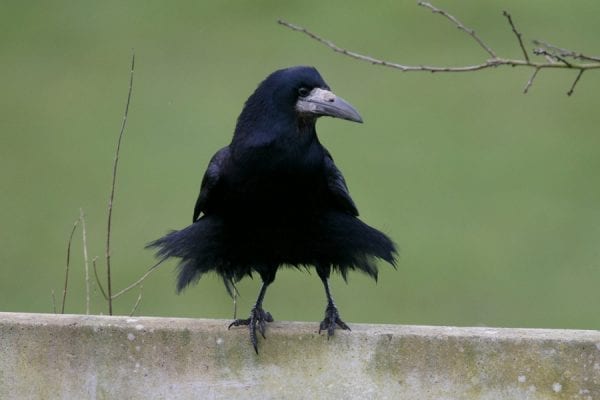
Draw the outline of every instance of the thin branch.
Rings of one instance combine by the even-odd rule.
[[[568,96],[570,96],[573,94],[575,87],[579,81],[584,72],[584,70],[580,70],[572,85],[570,89],[567,93]]]
[[[457,28],[465,32],[471,36],[493,59],[498,58],[495,52],[478,36],[474,30],[466,26],[455,17],[451,15],[443,10],[437,8],[431,4],[424,1],[420,1],[416,4],[423,7],[428,8],[434,13],[439,14],[443,16],[448,19],[455,24]]]
[[[563,57],[559,55],[549,51],[547,49],[541,48],[537,48],[533,50],[533,54],[544,56],[550,62],[558,61],[562,63],[568,68],[576,68],[573,64],[568,61]]]
[[[85,280],[86,292],[86,315],[89,315],[90,311],[90,292],[89,269],[88,254],[87,239],[87,235],[85,221],[85,216],[82,208],[80,208],[80,219],[82,226],[83,255],[84,255]]]
[[[56,301],[55,292],[53,288],[51,291],[52,305],[53,309],[53,313],[56,314],[57,312],[56,305]]]
[[[540,68],[536,68],[531,76],[528,81],[524,89],[523,93],[526,94],[531,86],[532,86],[533,82],[537,75],[540,70]]]
[[[237,287],[233,294],[233,320],[237,320],[237,300],[238,294]]]
[[[135,53],[132,54],[130,77],[128,94],[121,129],[119,134],[113,167],[111,190],[108,206],[107,235],[106,244],[106,255],[107,279],[108,299],[109,315],[113,315],[112,298],[111,268],[110,261],[110,250],[111,228],[113,204],[114,198],[117,174],[118,163],[121,144],[126,125],[133,85],[134,70],[135,62]]]
[[[162,264],[164,260],[161,260],[151,267],[136,281],[120,291],[113,295],[112,296],[113,300],[117,298],[123,294],[126,293],[140,284],[150,275]]]
[[[140,292],[132,310],[129,315],[129,316],[133,316],[137,310],[138,307],[141,302],[142,298],[143,290],[143,285],[141,285],[140,288]]]
[[[98,285],[99,289],[105,300],[108,300],[108,297],[103,287],[98,275],[97,271],[96,262],[98,258],[97,256],[92,259],[92,263],[95,276],[97,285]]]
[[[302,33],[322,44],[328,47],[334,51],[352,58],[378,65],[394,68],[406,72],[471,72],[499,66],[511,66],[515,67],[520,66],[538,68],[563,68],[568,67],[562,64],[535,62],[517,59],[498,58],[486,60],[485,62],[478,64],[453,67],[441,66],[415,65],[405,65],[375,58],[371,56],[361,54],[339,47],[332,42],[319,36],[303,27],[295,25],[283,20],[278,20],[278,23],[291,29]],[[581,69],[600,69],[600,63],[590,63],[588,64],[582,64],[572,65],[572,68]]]
[[[507,18],[508,22],[510,25],[513,32],[517,38],[520,47],[523,53],[525,59],[528,63],[530,61],[529,57],[522,40],[522,34],[517,30],[515,25],[512,19],[512,17],[507,11],[503,11],[503,15]]]
[[[496,52],[477,35],[474,30],[466,26],[455,17],[443,10],[439,9],[424,1],[420,1],[418,5],[428,8],[433,12],[441,15],[448,19],[460,29],[469,34],[491,57],[483,62],[471,65],[453,66],[406,65],[379,59],[371,56],[354,52],[338,46],[331,41],[320,36],[302,27],[283,20],[278,20],[279,24],[293,30],[301,33],[318,42],[336,52],[352,58],[372,64],[397,69],[404,72],[452,72],[452,73],[477,71],[501,66],[522,67],[532,68],[534,71],[525,88],[524,93],[528,91],[538,73],[542,69],[574,69],[580,71],[595,69],[600,69],[600,57],[592,57],[564,49],[560,49],[547,44],[545,49],[535,49],[532,53],[546,57],[546,62],[531,61],[522,40],[522,35],[517,29],[509,13],[505,11],[504,15],[507,19],[523,53],[524,59],[516,59],[499,57]],[[588,62],[580,63],[570,62],[565,58],[571,58]],[[540,44],[544,42],[536,42]]]
[[[161,265],[164,260],[161,260],[156,264],[149,268],[140,278],[130,285],[113,295],[112,296],[112,300],[114,300],[123,294],[124,294],[131,290],[145,281],[146,278],[150,275]],[[92,260],[93,269],[99,289],[105,300],[108,300],[108,297],[102,285],[97,272],[96,263],[97,257],[94,257]]]
[[[577,52],[567,49],[558,47],[543,41],[539,40],[533,40],[532,42],[536,45],[545,48],[549,51],[558,54],[562,56],[579,60],[596,62],[600,62],[600,57],[596,56],[591,56],[585,55],[579,52]]]
[[[368,55],[364,55],[351,51],[347,50],[336,45],[332,42],[313,33],[305,28],[295,25],[283,20],[278,20],[278,23],[291,29],[302,33],[328,47],[334,51],[352,58],[368,62],[375,65],[379,65],[398,69],[404,72],[422,71],[435,72],[469,72],[483,69],[498,65],[504,60],[497,59],[491,60],[481,64],[458,67],[444,67],[420,65],[416,66],[404,65],[388,61],[377,59]]]
[[[61,314],[64,314],[68,284],[68,280],[70,261],[71,246],[73,237],[79,221],[77,219],[73,225],[69,238],[67,246],[66,266],[65,271],[65,277],[63,291],[61,311]]]

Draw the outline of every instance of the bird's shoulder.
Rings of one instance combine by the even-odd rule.
[[[225,146],[216,152],[211,159],[207,168],[204,179],[217,179],[222,172],[226,163],[227,163],[230,157],[231,152],[229,146]]]
[[[200,192],[195,205],[193,217],[193,221],[197,220],[201,213],[205,213],[210,206],[209,205],[222,178],[227,164],[230,158],[230,149],[228,145],[215,153],[209,163],[201,183]]]
[[[347,213],[354,216],[358,216],[359,214],[357,207],[351,197],[345,180],[341,172],[335,164],[330,152],[325,148],[323,146],[324,154],[324,168],[327,181],[327,187],[332,196],[334,203],[338,208]]]

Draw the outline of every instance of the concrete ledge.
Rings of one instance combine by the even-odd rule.
[[[276,322],[269,325],[266,339],[259,342],[260,355],[256,355],[249,343],[246,328],[227,330],[227,321],[221,320],[0,313],[0,399],[151,399],[196,399],[335,398],[420,399],[600,399],[600,331],[436,327],[351,324],[353,332],[338,332],[332,340],[317,334],[317,323]]]

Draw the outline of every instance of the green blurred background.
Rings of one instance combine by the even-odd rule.
[[[90,256],[98,256],[103,276],[106,213],[116,141],[124,109],[132,48],[136,54],[135,88],[122,150],[114,212],[112,258],[115,291],[137,279],[154,261],[143,245],[170,230],[188,225],[204,169],[212,153],[229,142],[238,113],[248,95],[267,74],[286,65],[307,64],[316,66],[333,89],[359,109],[366,123],[361,125],[339,120],[321,120],[318,125],[321,140],[333,153],[365,221],[389,234],[402,249],[397,271],[382,264],[378,284],[359,274],[351,275],[348,286],[337,275],[333,280],[334,295],[345,321],[411,324],[474,325],[600,329],[600,131],[599,93],[600,72],[586,72],[572,97],[565,96],[576,74],[572,71],[542,71],[528,95],[521,94],[531,70],[504,68],[464,74],[403,73],[346,58],[275,23],[278,17],[305,26],[347,48],[405,64],[461,65],[482,62],[487,56],[465,33],[411,1],[351,1],[222,1],[210,3],[196,1],[2,2],[0,13],[0,311],[52,312],[51,289],[60,303],[68,235],[81,206],[86,213]],[[522,56],[501,11],[509,9],[529,44],[535,38],[593,54],[600,53],[599,1],[447,1],[434,2],[474,28],[501,56]],[[145,282],[138,315],[231,318],[233,304],[216,276],[207,276],[179,297],[174,290],[174,263],[167,264]],[[319,321],[326,304],[317,274],[285,269],[268,292],[265,306],[277,319]],[[66,312],[85,312],[81,230],[75,232]],[[245,316],[258,293],[259,279],[240,282],[239,314]],[[128,314],[139,292],[133,291],[115,301],[115,313]],[[92,313],[107,313],[107,306],[93,285]]]

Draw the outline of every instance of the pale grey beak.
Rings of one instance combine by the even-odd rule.
[[[335,118],[339,118],[360,123],[364,122],[355,108],[347,102],[330,91],[318,88],[314,88],[306,97],[299,98],[296,104],[296,110],[301,114],[310,114],[316,116],[330,116]]]

